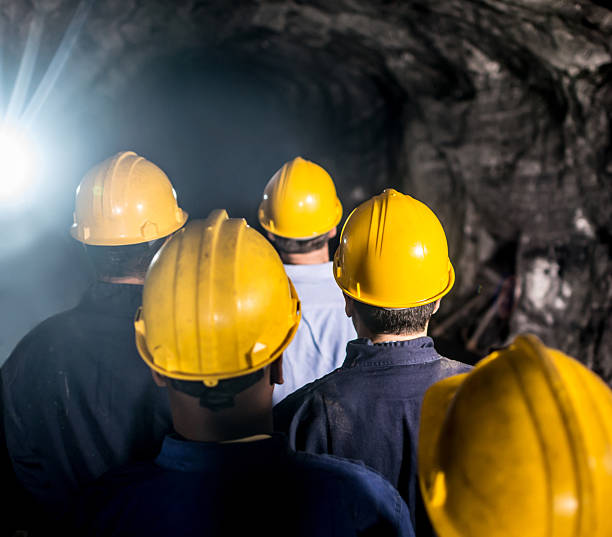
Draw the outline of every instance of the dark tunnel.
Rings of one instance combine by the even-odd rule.
[[[428,328],[440,354],[471,365],[524,332],[537,335],[543,343],[573,356],[612,385],[612,10],[605,0],[310,0],[0,0],[0,299],[1,303],[0,366],[25,334],[47,317],[74,306],[95,278],[84,250],[70,235],[77,186],[90,168],[120,151],[135,151],[160,167],[170,177],[181,207],[195,220],[220,207],[262,232],[256,213],[267,182],[283,164],[300,155],[321,165],[333,178],[344,210],[341,225],[356,206],[389,187],[421,200],[437,214],[445,230],[456,280]],[[8,143],[25,131],[30,153]],[[20,182],[12,161],[32,173]],[[338,244],[338,235],[329,243],[332,255]],[[0,458],[8,459],[4,438]]]
[[[394,187],[428,203],[439,216],[446,230],[458,282],[431,324],[443,351],[472,362],[521,331],[529,331],[584,362],[608,380],[612,380],[610,313],[612,302],[611,239],[611,152],[612,64],[610,55],[612,14],[603,2],[454,1],[450,2],[204,2],[39,0],[0,3],[2,102],[6,113],[29,38],[35,55],[23,101],[32,100],[55,54],[65,51],[65,62],[32,122],[43,158],[36,185],[4,199],[0,292],[5,320],[0,338],[3,360],[26,331],[48,315],[73,305],[88,281],[82,252],[68,237],[75,188],[87,169],[117,151],[131,149],[156,162],[172,179],[181,205],[194,217],[202,217],[220,206],[256,226],[255,212],[265,183],[284,161],[300,154],[323,165],[335,179],[346,217],[357,204],[386,187]],[[80,14],[83,22],[70,49],[60,47],[61,38]]]

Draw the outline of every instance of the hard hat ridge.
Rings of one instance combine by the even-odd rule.
[[[422,493],[429,515],[440,537],[478,537],[488,535],[551,537],[606,537],[612,534],[612,515],[608,505],[612,490],[612,392],[601,379],[577,361],[556,350],[545,347],[534,335],[517,336],[509,347],[493,353],[477,365],[470,373],[448,378],[433,385],[427,392],[423,401],[419,442],[419,470]]]
[[[280,258],[269,242],[242,219],[228,218],[226,211],[216,210],[205,220],[192,221],[170,239],[150,266],[145,282],[142,307],[135,321],[137,347],[142,357],[151,368],[166,376],[184,380],[200,380],[212,386],[222,379],[237,377],[256,371],[278,358],[294,336],[300,319],[299,300],[291,282],[286,275]]]
[[[176,194],[166,174],[153,163],[131,151],[123,151],[93,167],[85,176],[77,188],[75,201],[74,222],[70,231],[74,238],[88,245],[111,246],[128,245],[151,241],[171,234],[184,224],[188,215],[177,205]]]
[[[271,233],[281,237],[295,239],[311,239],[329,232],[338,225],[342,216],[342,206],[338,198],[332,178],[321,166],[297,156],[282,166],[266,184],[258,212],[258,218],[262,227]]]
[[[358,301],[374,306],[389,309],[402,309],[420,306],[436,301],[449,292],[453,285],[455,277],[454,270],[448,256],[448,248],[444,231],[435,214],[423,203],[393,189],[386,189],[381,194],[369,199],[352,211],[342,229],[339,246],[335,253],[333,262],[335,280],[344,293]]]

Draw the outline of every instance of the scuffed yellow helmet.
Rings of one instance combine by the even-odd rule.
[[[470,373],[447,378],[435,384],[426,392],[422,408],[418,457],[420,485],[427,510],[439,537],[608,537],[612,535],[612,511],[609,504],[612,497],[612,392],[602,380],[580,363],[558,351],[545,347],[534,335],[518,336],[508,348],[495,352],[478,364]]]
[[[455,282],[454,270],[448,256],[448,249],[445,233],[436,215],[423,203],[393,189],[387,189],[380,194],[359,205],[348,217],[342,230],[339,246],[334,255],[333,266],[336,282],[347,295],[361,302],[379,307],[400,309],[424,305],[435,301],[449,292]]]
[[[136,342],[140,355],[151,368],[165,376],[186,380],[200,380],[213,387],[219,380],[245,375],[262,368],[277,359],[293,338],[300,320],[300,303],[293,285],[286,275],[280,258],[269,242],[243,219],[229,218],[224,210],[215,210],[204,220],[191,221],[165,244],[153,260],[145,279],[142,305],[135,319]]]
[[[167,176],[161,169],[151,162],[131,151],[119,153],[92,168],[85,176],[76,190],[74,221],[70,231],[74,238],[86,244],[109,246],[137,244],[167,236],[181,227],[187,219],[188,214],[178,207],[175,193]]]
[[[267,183],[258,212],[259,221],[263,228],[276,235],[287,238],[300,239],[310,239],[328,232],[338,225],[342,216],[342,205],[337,196],[334,184],[329,174],[320,166],[310,161],[298,157],[284,164]]]

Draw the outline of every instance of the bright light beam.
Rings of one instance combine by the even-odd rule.
[[[32,144],[23,130],[0,124],[0,202],[6,203],[17,198],[19,193],[30,187],[33,180],[36,167],[36,156]]]
[[[20,116],[26,99],[28,90],[34,69],[43,29],[43,21],[41,17],[35,15],[31,21],[26,44],[22,57],[18,73],[5,116],[9,121],[13,121]]]
[[[26,109],[23,115],[23,121],[26,126],[30,126],[32,122],[44,104],[52,90],[58,78],[60,73],[68,59],[84,23],[95,0],[81,0],[78,6],[55,54]]]
[[[84,23],[95,0],[81,0],[50,64],[28,104],[26,99],[36,63],[44,26],[43,16],[35,13],[30,24],[27,40],[20,63],[19,69],[5,114],[3,110],[3,94],[0,87],[0,203],[4,205],[18,204],[20,200],[27,199],[31,196],[20,196],[25,190],[31,188],[35,179],[41,172],[37,169],[40,164],[34,145],[27,134],[33,122],[50,95],[60,74],[68,59]],[[0,46],[0,86],[2,82],[2,50]],[[4,23],[0,18],[0,30]],[[4,32],[0,31],[1,42]]]
[[[4,89],[3,66],[3,56],[2,52],[4,48],[3,45],[3,36],[5,35],[4,26],[4,22],[2,18],[0,18],[0,118],[4,117]]]
[[[37,157],[33,145],[26,134],[25,129],[17,127],[17,121],[23,109],[34,70],[43,30],[43,19],[36,14],[31,21],[26,44],[24,49],[15,83],[4,119],[0,114],[0,201],[3,206],[17,204],[22,198],[21,193],[31,186],[36,172]]]

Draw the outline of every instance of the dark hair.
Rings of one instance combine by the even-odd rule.
[[[135,276],[138,277],[144,275],[152,259],[164,242],[167,237],[163,237],[152,241],[130,245],[112,246],[107,246],[85,245],[86,252],[93,266],[93,268],[98,278],[115,278]]]
[[[201,381],[191,381],[168,378],[170,385],[178,391],[182,392],[200,399],[200,406],[215,411],[234,406],[234,397],[238,394],[259,381],[263,376],[263,368],[252,373],[234,378],[220,380],[216,386],[212,387],[208,387]]]
[[[361,321],[370,332],[374,334],[392,334],[401,335],[418,333],[425,329],[435,309],[435,302],[410,308],[402,309],[387,309],[366,304],[353,299],[352,300],[354,307]]]
[[[285,253],[308,253],[321,248],[328,243],[330,238],[328,233],[309,239],[296,239],[281,237],[275,234],[272,243],[278,251]]]

